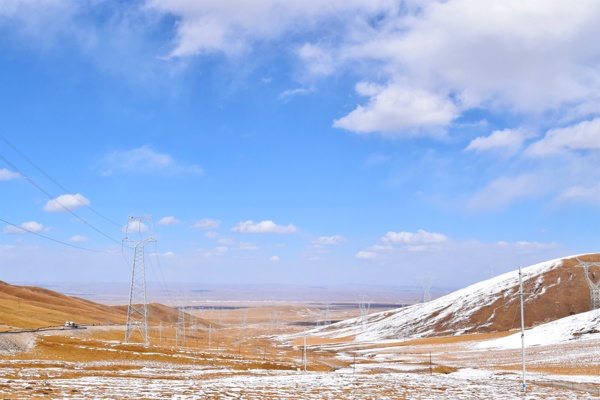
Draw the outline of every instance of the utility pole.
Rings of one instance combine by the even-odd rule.
[[[307,356],[306,337],[306,328],[304,331],[304,335],[303,340],[304,338],[303,355],[303,363],[304,373],[306,373]]]
[[[186,339],[185,318],[185,313],[184,308],[180,307],[178,311],[178,321],[176,325],[176,338],[179,338],[179,336],[182,336],[184,346],[186,343]]]
[[[137,330],[141,335],[142,343],[147,346],[149,343],[146,289],[145,268],[145,247],[148,243],[155,242],[153,231],[153,224],[151,216],[141,217],[135,217],[129,216],[125,231],[125,237],[123,241],[123,246],[127,243],[131,245],[134,251],[130,292],[126,326],[125,343],[130,343],[132,339],[132,334]],[[137,233],[139,237],[134,239],[133,235]]]
[[[525,364],[525,344],[524,321],[523,298],[524,292],[523,294],[522,271],[520,266],[519,268],[519,285],[520,307],[521,331],[521,341],[522,347],[521,345],[522,365],[522,384],[523,392],[527,391],[526,390],[526,380],[525,375],[526,371]]]

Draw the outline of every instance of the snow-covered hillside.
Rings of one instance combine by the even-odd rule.
[[[525,343],[527,347],[550,345],[565,343],[575,340],[600,339],[600,310],[592,310],[592,311],[570,316],[535,327],[525,332]],[[497,339],[481,342],[474,346],[477,348],[489,348],[512,349],[521,347],[521,333],[518,332],[509,336]]]
[[[340,322],[325,328],[321,327],[308,332],[312,337],[335,338],[348,337],[357,342],[410,339],[422,337],[509,330],[519,326],[518,314],[519,300],[518,270],[473,285],[427,303],[418,304],[396,310],[377,313]],[[589,310],[589,291],[582,268],[578,267],[579,262],[574,256],[540,263],[522,269],[523,277],[525,306],[535,311],[526,315],[526,326],[533,326]],[[598,255],[581,256],[596,259]]]

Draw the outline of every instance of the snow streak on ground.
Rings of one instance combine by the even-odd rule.
[[[0,378],[0,397],[42,397],[72,399],[91,399],[137,398],[154,399],[166,398],[183,399],[393,399],[521,399],[525,398],[538,399],[592,399],[594,394],[543,385],[531,385],[526,396],[522,395],[516,374],[466,369],[450,375],[402,373],[354,374],[351,368],[332,373],[318,373],[216,370],[199,368],[195,366],[178,366],[166,365],[140,368],[136,370],[115,372],[98,370],[86,371],[83,364],[78,377],[66,372],[74,365],[63,365],[67,370],[56,366],[49,368],[37,362],[25,367],[18,368],[4,362],[2,368],[6,375],[15,376],[10,379]]]

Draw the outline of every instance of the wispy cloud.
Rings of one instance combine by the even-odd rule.
[[[574,202],[578,202],[590,204],[597,206],[600,206],[600,183],[596,183],[589,186],[572,186],[567,188],[559,195],[558,200],[561,203]]]
[[[160,225],[164,225],[163,226],[180,224],[182,222],[173,216],[167,216],[162,218],[158,221],[159,226]]]
[[[308,88],[299,88],[287,90],[286,90],[279,94],[279,99],[285,101],[289,100],[292,97],[300,95],[305,95],[313,92],[316,90],[312,87]]]
[[[284,234],[293,233],[297,231],[297,227],[292,224],[286,225],[288,226],[279,225],[270,220],[261,221],[256,223],[250,220],[238,223],[233,229],[232,227],[232,232],[243,233],[267,233]]]
[[[534,133],[519,129],[506,129],[494,131],[488,137],[478,137],[470,142],[465,151],[483,152],[486,151],[497,151],[503,155],[514,155],[522,148],[525,140],[532,137],[536,136]]]
[[[335,235],[331,236],[322,236],[318,238],[313,241],[313,245],[323,247],[321,246],[326,246],[338,244],[345,242],[347,238],[341,235]]]
[[[74,235],[69,238],[69,241],[77,243],[80,243],[88,241],[89,239],[88,237],[81,235]]]
[[[177,19],[176,34],[170,57],[180,57],[216,53],[222,53],[232,56],[238,56],[252,51],[253,45],[258,42],[265,42],[277,40],[291,32],[302,30],[313,30],[322,27],[329,17],[339,21],[346,21],[351,23],[356,15],[376,15],[384,9],[392,9],[391,2],[384,0],[374,0],[367,2],[359,0],[331,0],[326,5],[316,2],[293,0],[284,1],[272,0],[250,3],[238,0],[224,0],[217,2],[200,2],[189,0],[174,2],[167,0],[151,0],[146,4],[149,9],[173,16]]]
[[[361,250],[355,255],[355,258],[362,260],[372,260],[378,258],[377,253],[371,251],[367,251]]]
[[[131,150],[123,151],[116,151],[105,156],[103,160],[103,168],[102,175],[109,176],[117,173],[150,174],[183,175],[198,175],[203,173],[202,167],[192,164],[184,164],[178,161],[168,154],[161,153],[154,151],[149,145],[145,145]]]
[[[471,210],[476,211],[492,210],[501,208],[506,206],[518,199],[529,198],[535,197],[548,191],[548,183],[540,180],[538,175],[533,173],[528,173],[512,177],[499,177],[488,184],[469,199],[466,206]]]
[[[589,121],[585,121],[563,128],[550,129],[542,139],[532,144],[526,151],[526,155],[534,157],[539,157],[563,153],[568,151],[587,150],[600,151],[600,117]]]

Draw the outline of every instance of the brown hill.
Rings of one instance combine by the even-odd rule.
[[[579,266],[579,260],[586,262],[600,262],[600,254],[590,254],[575,258],[563,259],[560,265],[544,272],[538,276],[524,276],[523,288],[525,304],[524,322],[526,327],[530,327],[556,320],[567,316],[589,311],[591,300],[589,286],[585,277],[583,268]],[[492,303],[483,307],[471,316],[471,332],[492,331],[503,331],[517,328],[519,320],[515,321],[515,316],[519,312],[518,287],[515,283],[515,286],[502,291],[500,296]],[[599,267],[595,267],[590,270],[590,277],[594,282],[598,281]]]
[[[79,324],[125,324],[127,316],[127,306],[108,306],[75,297],[67,296],[57,292],[39,287],[10,285],[0,280],[0,331],[24,329],[36,329],[53,326],[61,326],[67,321],[73,321]],[[178,310],[161,304],[152,303],[148,305],[148,314],[149,324],[158,326],[159,322],[172,324],[176,323],[178,318]],[[186,315],[188,322],[190,316]],[[205,321],[199,321],[200,325]]]
[[[453,335],[465,333],[486,333],[512,330],[520,326],[519,284],[517,270],[473,285],[432,301],[396,310],[373,314],[362,318],[349,320],[323,328],[316,335],[326,337],[355,337],[357,341],[379,340]],[[600,262],[600,254],[588,254],[583,256],[553,260],[531,266],[523,269],[524,317],[526,327],[531,327],[590,310],[591,303],[590,289],[579,260],[586,262]],[[600,277],[600,266],[594,266],[589,269],[590,279],[596,283]]]

